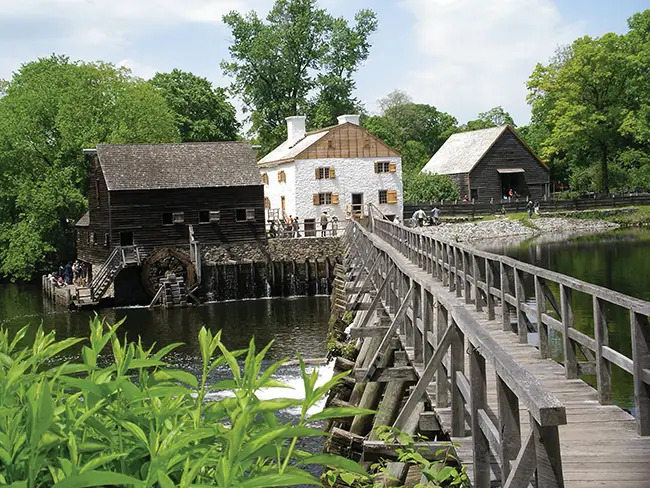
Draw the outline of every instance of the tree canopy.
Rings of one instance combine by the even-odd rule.
[[[52,55],[23,65],[9,81],[2,83],[2,96],[0,103],[0,274],[26,280],[48,261],[72,258],[74,249],[74,224],[86,208],[84,196],[87,169],[81,150],[99,143],[174,142],[179,140],[174,118],[163,97],[149,84],[132,76],[128,70],[104,63],[71,62],[67,57]]]
[[[564,173],[574,189],[581,191],[597,191],[608,192],[611,188],[648,187],[647,175],[650,162],[650,85],[647,80],[650,63],[650,9],[629,18],[630,31],[623,35],[609,33],[597,38],[585,36],[560,49],[547,65],[538,64],[528,82],[529,96],[533,114],[531,126],[538,126],[531,131],[542,140],[538,142],[543,157],[551,159],[558,173]]]
[[[193,142],[237,140],[240,124],[237,120],[235,107],[228,102],[224,88],[214,88],[207,79],[175,68],[171,73],[156,73],[150,82],[162,95],[175,116],[176,126],[183,142]]]
[[[461,132],[476,130],[507,125],[514,127],[516,126],[511,115],[500,106],[491,108],[489,111],[479,113],[477,119],[471,120],[460,126],[458,130]]]
[[[283,141],[286,136],[285,117],[307,113],[312,128],[336,124],[336,116],[361,110],[359,102],[352,94],[355,84],[353,75],[368,56],[371,46],[368,38],[377,28],[376,15],[370,10],[360,10],[355,16],[355,22],[351,24],[343,18],[335,18],[319,7],[316,0],[277,0],[265,20],[253,12],[243,15],[235,10],[222,18],[230,28],[233,40],[229,49],[231,60],[220,63],[224,72],[234,79],[230,89],[241,98],[251,124],[251,133],[257,135],[262,147],[262,153],[267,152]]]

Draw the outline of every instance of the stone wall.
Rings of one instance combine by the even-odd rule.
[[[201,246],[202,260],[204,266],[220,264],[250,263],[295,261],[301,262],[329,257],[334,258],[341,255],[341,246],[339,237],[327,237],[323,238],[281,239],[269,239],[267,243],[246,243],[216,246]]]

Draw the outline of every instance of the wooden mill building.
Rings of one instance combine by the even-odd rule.
[[[459,187],[460,195],[476,202],[487,203],[491,201],[497,202],[507,196],[512,188],[514,194],[520,197],[538,200],[548,194],[550,180],[548,168],[532,151],[511,126],[503,126],[453,134],[433,156],[422,170],[423,172],[449,175]]]
[[[190,227],[193,231],[193,239],[203,244],[221,244],[265,239],[263,187],[251,144],[243,142],[214,142],[208,143],[100,145],[84,151],[89,160],[90,172],[88,195],[89,211],[77,223],[77,250],[79,259],[92,264],[103,263],[117,246],[134,246],[146,253],[161,247],[190,246]]]

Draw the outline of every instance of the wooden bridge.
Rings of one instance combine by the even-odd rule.
[[[361,462],[371,460],[377,452],[390,453],[391,449],[377,440],[370,428],[386,423],[409,433],[434,433],[436,439],[422,445],[431,454],[446,438],[458,442],[457,454],[475,486],[536,487],[650,487],[650,303],[554,272],[457,243],[426,236],[383,219],[371,218],[367,229],[355,222],[347,227],[344,237],[349,274],[344,293],[348,309],[357,311],[349,333],[360,346],[348,392],[331,401],[376,409],[376,416],[359,416],[334,425],[331,443],[343,445],[338,451],[351,452],[356,444]],[[616,308],[624,309],[629,317],[631,358],[609,342],[607,312]],[[617,367],[631,377],[634,390],[634,415],[612,404],[612,369]],[[577,294],[589,296],[593,305],[592,330],[587,334],[574,327],[573,301]],[[402,479],[408,474],[405,464],[391,463],[391,471]],[[559,337],[562,351],[561,364],[550,357]],[[595,389],[579,378],[585,374],[594,379]]]

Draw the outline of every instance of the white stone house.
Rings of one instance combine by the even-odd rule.
[[[338,117],[339,125],[305,133],[305,116],[287,117],[288,139],[258,162],[265,190],[265,204],[268,214],[286,218],[290,216],[296,217],[309,229],[317,223],[324,211],[329,217],[336,216],[341,222],[355,215],[366,215],[369,204],[373,204],[389,217],[402,214],[403,200],[401,155],[359,125],[359,115],[343,115]]]

